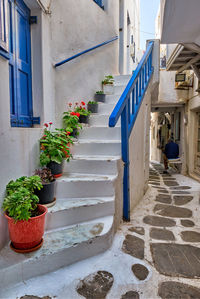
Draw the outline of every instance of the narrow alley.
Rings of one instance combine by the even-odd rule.
[[[0,289],[0,299],[30,299],[43,298],[47,299],[54,298],[62,299],[83,298],[131,299],[182,298],[200,298],[200,283],[198,279],[200,275],[200,237],[199,201],[200,187],[199,183],[192,179],[176,173],[170,169],[169,174],[163,174],[163,165],[151,162],[149,187],[144,197],[131,215],[131,222],[122,224],[116,234],[111,248],[104,253],[51,273],[25,281],[7,290]]]

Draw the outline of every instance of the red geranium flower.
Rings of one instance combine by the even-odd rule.
[[[81,109],[82,109],[82,106],[78,107]]]
[[[84,107],[85,106],[85,102],[82,101],[81,103]]]
[[[80,117],[80,113],[77,112],[76,115],[78,117]]]
[[[76,115],[76,113],[75,112],[71,112],[70,115]]]
[[[49,121],[49,125],[52,125],[54,123],[50,122]]]
[[[45,125],[43,126],[48,127],[48,124],[46,123],[43,124]]]
[[[70,131],[66,131],[66,135],[70,135],[72,133]]]
[[[69,105],[70,108],[72,105],[72,103],[67,104]]]

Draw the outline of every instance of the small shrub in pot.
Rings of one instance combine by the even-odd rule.
[[[98,111],[98,103],[95,101],[89,101],[87,105],[88,112],[89,111],[92,113],[97,113]]]
[[[97,91],[95,94],[95,101],[100,102],[105,102],[106,95],[105,95],[103,91]]]
[[[37,190],[36,193],[39,199],[39,203],[42,204],[48,204],[53,202],[54,201],[55,189],[55,185],[56,179],[55,181],[54,177],[49,168],[45,167],[46,168],[38,169],[35,171],[35,175],[38,175],[41,179],[41,180],[43,187],[41,190]]]
[[[35,248],[41,243],[44,232],[45,220],[45,216],[47,212],[47,208],[37,203],[40,201],[38,197],[35,193],[36,190],[41,190],[42,186],[41,180],[39,176],[33,176],[29,177],[23,176],[14,181],[13,180],[8,183],[6,187],[6,195],[4,199],[2,207],[5,212],[5,216],[8,221],[9,234],[11,241],[12,247],[14,250],[31,251]]]

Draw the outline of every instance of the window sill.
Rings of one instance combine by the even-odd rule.
[[[0,56],[8,60],[10,59],[9,53],[6,52],[0,48]]]

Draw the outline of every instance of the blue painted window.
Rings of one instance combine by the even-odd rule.
[[[101,0],[93,0],[94,2],[102,8],[104,8],[103,5],[103,1]]]
[[[0,48],[1,52],[2,50],[7,52],[8,50],[8,38],[7,21],[7,0],[0,0]]]

